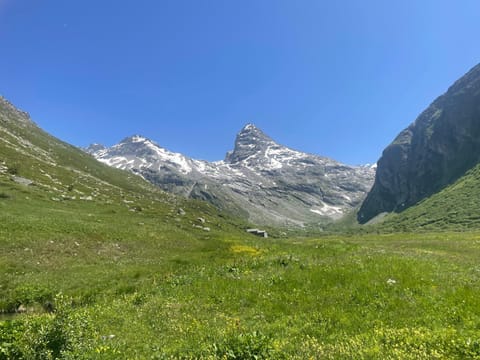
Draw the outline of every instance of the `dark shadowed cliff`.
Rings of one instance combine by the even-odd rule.
[[[477,65],[451,86],[445,94],[439,97],[406,129],[401,132],[397,137],[384,151],[379,161],[374,186],[363,203],[358,214],[358,219],[362,224],[383,212],[400,211],[437,192],[460,177],[479,162],[480,158],[480,65]]]

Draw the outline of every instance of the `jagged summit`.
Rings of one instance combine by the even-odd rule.
[[[137,143],[154,142],[144,136],[137,134],[130,136],[123,139],[120,143]]]
[[[148,169],[152,171],[158,171],[166,166],[170,167],[183,174],[188,174],[193,170],[191,165],[192,160],[179,153],[172,152],[162,147],[155,142],[141,135],[133,135],[125,138],[117,144],[109,148],[101,148],[97,151],[88,151],[88,148],[95,149],[94,145],[88,146],[87,151],[99,160],[111,166],[127,170],[136,169]]]
[[[98,160],[115,167],[132,171],[168,191],[190,197],[209,201],[221,209],[225,209],[257,223],[272,224],[292,224],[301,225],[306,222],[320,219],[337,218],[359,204],[372,184],[375,170],[369,167],[351,167],[323,157],[300,152],[278,144],[255,125],[247,124],[236,136],[234,150],[227,154],[225,161],[210,162],[193,159],[181,154],[168,151],[152,141],[140,135],[131,136],[110,148],[93,153]]]
[[[256,124],[251,123],[247,123],[242,129],[241,131],[248,131],[258,129],[255,125]]]
[[[100,151],[105,150],[106,150],[106,147],[102,144],[96,143],[92,143],[87,147],[83,150],[90,154],[93,154]]]
[[[131,153],[146,155],[146,154],[155,155],[159,149],[166,151],[153,141],[141,135],[136,134],[131,136],[126,137],[117,144],[109,148],[106,147],[102,144],[95,143],[91,144],[86,148],[84,150],[88,153],[93,155],[96,157],[100,157],[104,155],[107,150],[109,155],[116,155],[133,154]]]
[[[253,141],[271,141],[272,139],[267,135],[259,128],[255,125],[251,123],[247,124],[246,124],[238,134],[236,139],[250,139]]]
[[[249,123],[243,127],[241,131],[237,135],[235,141],[234,150],[228,152],[224,160],[228,163],[237,163],[245,160],[265,150],[270,145],[275,144],[275,142],[261,130],[253,124]]]
[[[125,138],[111,148],[116,151],[116,153],[121,155],[129,153],[135,153],[139,155],[146,155],[155,156],[159,149],[166,150],[161,147],[155,142],[141,135],[136,134]]]
[[[270,149],[277,153],[282,149],[286,151],[293,151],[275,142],[274,140],[253,124],[246,124],[243,128],[237,135],[235,142],[235,146],[233,150],[228,152],[225,158],[225,162],[232,164],[236,164],[242,162],[247,162],[251,164],[261,162],[266,162],[261,159],[271,158]]]

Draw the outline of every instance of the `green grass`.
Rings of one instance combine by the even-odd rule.
[[[0,106],[0,311],[10,312],[22,306],[28,308],[27,314],[0,318],[0,360],[13,359],[314,359],[480,359],[480,285],[479,280],[480,232],[438,232],[374,234],[369,232],[439,228],[421,226],[422,216],[414,213],[403,222],[411,227],[395,227],[393,220],[362,235],[358,233],[308,237],[315,229],[307,229],[302,236],[285,237],[278,229],[268,240],[244,233],[248,225],[219,212],[205,203],[183,200],[159,191],[136,176],[112,169],[32,126],[6,121],[22,115]],[[442,213],[440,202],[454,203],[457,198],[452,187],[452,199],[432,198],[430,208]],[[34,186],[25,186],[14,182],[13,174],[33,180]],[[465,189],[464,194],[475,193],[475,181],[455,184]],[[206,218],[210,232],[196,227],[198,217]],[[469,229],[470,225],[454,229]]]
[[[4,311],[20,304],[35,307],[36,313],[5,322],[0,326],[0,351],[25,358],[34,352],[48,358],[48,351],[60,358],[138,359],[189,358],[275,358],[425,359],[480,358],[480,291],[478,259],[480,255],[480,233],[402,234],[350,236],[334,236],[312,239],[261,239],[246,235],[231,228],[213,230],[209,233],[192,231],[189,219],[166,221],[154,212],[133,213],[120,207],[72,207],[74,202],[63,202],[50,209],[36,209],[17,202],[18,211],[28,210],[28,217],[12,211],[2,218],[2,244],[0,292]],[[58,310],[54,315],[43,314],[40,306],[47,301],[55,302]],[[56,344],[63,344],[56,353]]]
[[[480,191],[480,166],[479,164],[454,183],[441,191],[422,201],[418,204],[398,214],[389,214],[379,227],[383,231],[416,231],[420,230],[425,231],[462,231],[480,228]]]

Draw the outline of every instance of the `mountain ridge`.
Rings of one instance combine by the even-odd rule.
[[[246,218],[251,221],[263,224],[302,225],[306,222],[339,218],[359,204],[371,185],[375,169],[371,167],[346,165],[325,157],[301,152],[279,144],[253,124],[249,123],[243,127],[236,137],[233,151],[227,152],[224,160],[212,162],[190,158],[182,154],[169,151],[148,138],[137,135],[128,137],[110,148],[102,148],[97,145],[86,149],[96,158],[109,165],[134,172],[165,190],[188,197],[209,201],[221,209],[228,210]]]

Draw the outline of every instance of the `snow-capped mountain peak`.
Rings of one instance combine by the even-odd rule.
[[[338,218],[360,203],[373,183],[375,170],[368,166],[348,166],[327,158],[294,150],[277,143],[253,124],[247,124],[236,136],[234,150],[228,153],[224,161],[209,162],[190,158],[163,148],[153,141],[140,135],[134,135],[107,149],[96,146],[90,148],[100,150],[91,152],[98,160],[115,167],[132,171],[164,189],[179,194],[209,201],[219,207],[245,216],[253,222],[272,224],[302,224],[319,218]]]
[[[234,150],[227,153],[225,160],[225,162],[232,164],[243,162],[247,165],[250,164],[250,167],[254,163],[264,163],[263,159],[270,156],[268,149],[273,149],[286,148],[278,144],[262,131],[253,124],[249,123],[237,134],[235,141]]]
[[[122,141],[123,142],[141,143],[152,142],[152,141],[145,137],[141,135],[134,135],[132,136],[127,138]]]
[[[155,142],[141,135],[134,135],[124,139],[119,143],[109,148],[100,149],[96,151],[87,151],[96,149],[95,145],[91,145],[86,151],[91,153],[100,161],[115,167],[128,170],[135,169],[147,169],[159,171],[164,164],[168,164],[174,167],[180,172],[184,174],[189,174],[192,170],[191,162],[192,160],[179,153],[172,152],[160,146]]]
[[[246,124],[242,129],[237,135],[235,141],[235,147],[234,151],[240,150],[237,148],[239,147],[251,145],[260,145],[274,141],[260,129],[253,124]]]
[[[87,148],[84,149],[85,152],[92,154],[96,153],[103,150],[106,150],[106,148],[104,145],[96,143],[92,143],[94,144],[90,144]]]
[[[270,171],[275,171],[290,166],[299,166],[304,167],[319,163],[326,164],[337,164],[335,161],[315,155],[308,154],[280,145],[253,124],[247,124],[238,134],[235,141],[235,146],[233,151],[227,153],[225,160],[226,163],[236,166],[244,166],[252,170],[261,172]]]

